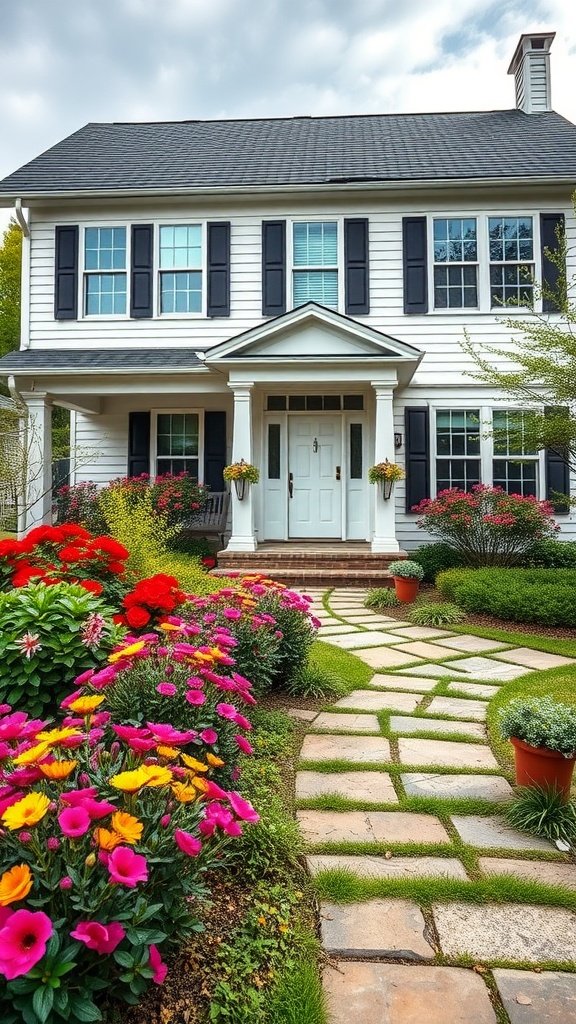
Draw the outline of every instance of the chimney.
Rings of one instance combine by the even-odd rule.
[[[550,49],[555,36],[555,32],[525,34],[521,36],[507,73],[515,75],[516,108],[528,114],[542,112],[551,110],[550,57]]]

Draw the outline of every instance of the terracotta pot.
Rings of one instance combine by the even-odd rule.
[[[571,783],[576,757],[565,757],[561,754],[543,747],[534,747],[514,737],[510,737],[515,751],[516,781],[519,786],[538,786],[542,788],[553,788],[563,793],[565,800],[569,800]]]
[[[395,576],[393,577],[396,595],[401,603],[410,603],[414,601],[417,595],[419,588],[419,580],[412,578],[399,577]]]

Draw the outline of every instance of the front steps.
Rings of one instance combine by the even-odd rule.
[[[332,542],[312,541],[306,542],[265,543],[259,546],[256,552],[243,552],[221,551],[218,555],[218,567],[213,574],[224,575],[231,572],[246,574],[260,573],[285,584],[302,588],[335,587],[364,587],[368,588],[392,586],[392,580],[388,568],[390,562],[407,558],[406,552],[374,553],[366,542]]]

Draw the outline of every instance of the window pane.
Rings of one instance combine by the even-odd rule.
[[[301,395],[291,395],[288,400],[289,404],[289,411],[304,411],[306,407],[306,401],[305,396]]]
[[[324,410],[329,411],[335,411],[340,410],[341,406],[341,400],[340,395],[324,395],[323,398],[323,406]]]
[[[85,315],[101,315],[126,314],[126,283],[127,279],[125,274],[91,274],[86,276],[85,283]]]
[[[268,411],[286,411],[286,395],[280,395],[276,396],[272,395],[267,397],[267,407]]]
[[[364,402],[363,395],[343,395],[343,408],[346,410],[362,410],[364,407]]]
[[[295,271],[293,277],[293,303],[294,308],[310,301],[332,308],[338,308],[338,276],[337,271]]]
[[[158,475],[187,473],[193,479],[198,481],[198,471],[199,463],[197,458],[158,458],[156,461],[156,471]]]
[[[313,267],[337,266],[338,261],[337,252],[337,222],[311,222],[307,223],[294,223],[293,228],[293,260],[294,266]]]
[[[85,253],[84,257],[86,270],[108,270],[117,269],[124,270],[126,266],[126,228],[86,228],[84,238]]]
[[[472,218],[448,218],[444,219],[434,219],[434,262],[453,262],[460,263],[464,260],[477,261],[477,235],[476,220]]]
[[[161,313],[186,313],[202,311],[202,273],[198,271],[176,273],[162,272],[160,276],[161,282]]]
[[[472,456],[480,454],[480,435],[479,410],[438,410],[436,416],[436,438],[438,455],[467,456]]]
[[[202,269],[202,228],[200,224],[190,225],[160,226],[160,268],[165,269]]]
[[[475,484],[480,483],[480,460],[464,459],[438,459],[436,464],[437,474],[437,492],[447,489],[458,488],[468,491]]]
[[[462,265],[434,266],[434,303],[436,308],[468,308],[477,307],[478,303],[477,286],[477,266]]]
[[[537,463],[535,459],[529,462],[521,462],[508,459],[496,459],[493,463],[493,485],[501,487],[510,494],[520,494],[526,496],[537,496]]]
[[[323,406],[322,397],[321,395],[310,395],[306,397],[306,409],[309,411],[318,411],[322,410]]]
[[[361,479],[363,475],[363,450],[362,435],[363,429],[361,423],[351,423],[350,428],[350,479]]]
[[[157,415],[157,456],[172,456],[181,457],[187,460],[191,458],[197,461],[199,450],[199,418],[197,413],[169,413]]]
[[[280,479],[280,424],[268,424],[268,479]]]
[[[536,455],[536,450],[526,447],[524,436],[524,412],[520,410],[493,410],[494,453],[504,455]]]

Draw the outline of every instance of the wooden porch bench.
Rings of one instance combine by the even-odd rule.
[[[224,534],[226,530],[230,501],[230,493],[226,491],[210,493],[203,508],[193,513],[183,526],[182,531],[183,536],[198,537],[217,536],[222,547],[224,543]]]

